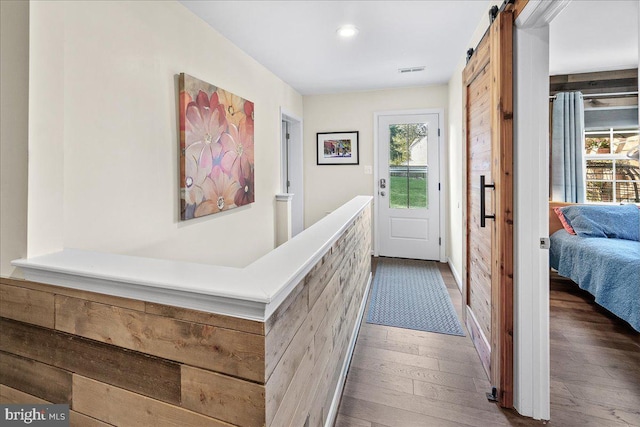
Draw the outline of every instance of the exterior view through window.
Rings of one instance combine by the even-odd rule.
[[[585,131],[586,182],[587,202],[617,202],[640,203],[640,173],[639,134],[637,128],[618,129],[614,128]]]
[[[428,132],[428,123],[411,123],[409,124],[390,124],[389,129],[390,134],[389,153],[390,195],[389,200],[389,207],[395,209],[428,208],[428,161],[427,154]]]

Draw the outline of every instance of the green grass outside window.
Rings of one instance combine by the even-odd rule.
[[[427,180],[423,178],[412,177],[408,178],[409,188],[407,188],[407,177],[397,176],[390,176],[390,207],[400,209],[405,208],[425,208],[428,206],[427,189]]]

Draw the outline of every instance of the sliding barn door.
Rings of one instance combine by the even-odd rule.
[[[512,287],[513,267],[513,243],[512,238],[513,202],[512,168],[513,160],[512,111],[512,36],[513,14],[510,10],[505,10],[498,15],[469,61],[463,73],[465,117],[466,153],[466,208],[464,213],[466,226],[465,265],[465,321],[492,385],[496,390],[496,397],[501,406],[512,407],[513,357],[513,291]]]

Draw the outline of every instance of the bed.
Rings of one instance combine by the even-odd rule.
[[[560,275],[569,278],[594,296],[597,303],[630,324],[635,330],[640,332],[640,236],[640,210],[634,213],[632,209],[637,209],[636,205],[628,205],[623,209],[619,206],[597,207],[590,205],[575,205],[564,203],[550,202],[550,266],[558,271]],[[599,210],[605,213],[599,216],[588,217]],[[615,216],[621,212],[626,215],[624,221],[620,220],[621,216]],[[596,230],[604,223],[604,231]],[[562,212],[559,217],[554,208]],[[572,230],[577,234],[570,234]]]

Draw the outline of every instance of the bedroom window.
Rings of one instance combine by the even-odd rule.
[[[609,129],[589,130],[585,131],[586,186],[587,202],[640,203],[640,171],[639,148],[639,135],[638,128],[607,128]]]

